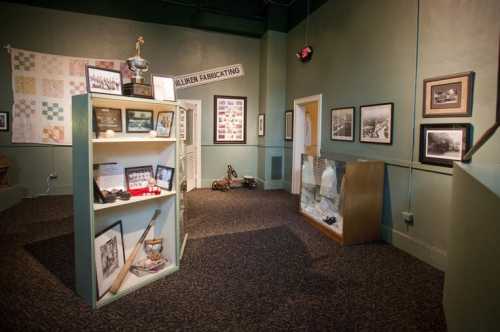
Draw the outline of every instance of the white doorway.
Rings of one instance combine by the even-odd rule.
[[[201,188],[201,180],[202,176],[201,171],[201,119],[202,115],[201,108],[202,103],[201,100],[184,100],[180,99],[179,102],[180,110],[179,114],[180,118],[179,124],[180,122],[179,138],[181,141],[180,157],[183,169],[182,173],[186,181],[187,191],[189,191],[195,188]]]
[[[321,151],[321,129],[322,107],[322,94],[296,99],[294,100],[293,143],[292,180],[291,194],[300,194],[301,168],[301,154],[306,153],[319,156]]]

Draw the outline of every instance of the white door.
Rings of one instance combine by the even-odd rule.
[[[183,166],[184,176],[180,175],[186,180],[187,190],[188,191],[201,186],[201,104],[201,100],[179,100],[180,104],[179,121],[180,126],[179,137],[182,146],[180,156]]]

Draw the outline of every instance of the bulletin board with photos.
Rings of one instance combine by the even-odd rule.
[[[216,95],[214,98],[214,144],[246,144],[247,97],[227,96]]]

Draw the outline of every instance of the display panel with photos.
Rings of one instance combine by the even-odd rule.
[[[9,113],[7,112],[0,112],[0,131],[8,131],[9,129]]]
[[[144,110],[126,109],[126,131],[129,133],[146,133],[151,131],[154,127],[153,111],[149,110]]]
[[[420,163],[431,164],[442,166],[452,167],[454,161],[462,161],[465,154],[470,149],[471,136],[471,124],[422,124],[420,131]]]
[[[262,136],[261,137],[265,136],[265,115],[263,114],[259,114],[258,117],[258,136]]]
[[[121,72],[116,70],[106,69],[90,66],[86,66],[87,91],[91,93],[100,93],[118,95],[122,95],[122,77]]]
[[[157,136],[162,137],[171,137],[172,132],[174,115],[175,113],[172,111],[166,111],[164,112],[159,112],[157,118],[156,128]]]
[[[293,140],[293,111],[291,110],[287,111],[285,111],[285,124],[284,129],[285,127],[285,140],[289,141]]]
[[[360,142],[364,143],[383,144],[392,145],[393,119],[393,113],[394,103],[382,103],[378,104],[366,105],[360,106]]]
[[[125,168],[125,174],[127,186],[127,191],[131,191],[143,189],[148,187],[150,179],[154,178],[153,171],[153,166],[140,166],[138,167],[133,167]]]
[[[467,117],[472,115],[472,98],[473,90],[474,72],[471,71],[463,73],[437,77],[433,78],[425,79],[423,83],[423,117]]]
[[[344,107],[342,108],[335,108],[331,109],[331,140],[346,141],[354,141],[354,107]]]
[[[93,110],[95,119],[95,123],[96,127],[94,131],[104,132],[108,130],[111,130],[115,132],[123,132],[122,125],[122,110],[113,108],[94,107]]]
[[[157,167],[155,177],[157,186],[166,190],[171,191],[172,189],[173,180],[174,172],[174,168],[166,166],[161,165],[157,165]]]
[[[166,76],[162,75],[152,74],[151,76],[151,80],[153,87],[153,95],[154,99],[162,101],[176,101],[175,89],[174,78],[170,76]]]
[[[247,97],[229,96],[222,96],[216,95],[214,98],[214,144],[246,144],[246,121],[247,101]]]

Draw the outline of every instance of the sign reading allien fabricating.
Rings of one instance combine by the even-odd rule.
[[[220,67],[216,68],[199,72],[175,77],[175,85],[176,89],[182,89],[214,82],[244,76],[244,72],[242,64],[235,64],[230,66]]]

